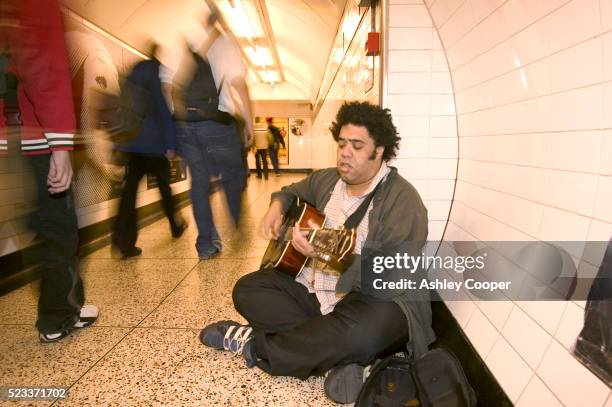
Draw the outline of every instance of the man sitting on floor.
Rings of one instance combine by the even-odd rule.
[[[400,139],[388,110],[365,102],[353,102],[342,105],[330,130],[337,143],[337,167],[315,172],[303,180],[288,186],[273,194],[270,206],[260,225],[260,232],[267,238],[277,238],[284,214],[296,195],[327,215],[325,227],[341,226],[373,191],[373,196],[361,221],[356,229],[357,239],[350,265],[343,273],[335,272],[314,259],[315,253],[304,232],[294,227],[292,244],[297,250],[311,259],[295,279],[269,267],[241,277],[233,289],[233,299],[236,310],[249,322],[248,327],[233,321],[216,322],[203,329],[199,338],[207,346],[244,355],[249,367],[257,366],[273,375],[284,375],[304,379],[312,375],[328,374],[325,380],[325,393],[334,401],[346,403],[354,402],[363,382],[364,367],[379,357],[404,349],[408,341],[422,352],[434,339],[429,301],[416,297],[414,292],[403,290],[362,292],[361,265],[361,252],[365,242],[371,243],[386,255],[394,256],[401,242],[412,242],[420,253],[427,236],[427,211],[414,187],[386,163],[396,155]]]

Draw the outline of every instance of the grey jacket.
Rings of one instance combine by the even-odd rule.
[[[369,228],[365,246],[384,255],[394,256],[398,251],[403,252],[402,243],[410,242],[414,252],[409,254],[418,255],[426,241],[428,230],[427,211],[416,189],[406,180],[398,174],[396,168],[390,166],[391,170],[384,182],[378,189],[372,201],[373,206],[369,214]],[[374,293],[377,297],[394,301],[400,306],[407,318],[410,331],[410,342],[407,347],[417,356],[427,351],[427,346],[436,339],[431,324],[431,307],[427,293],[419,290],[387,290]],[[301,181],[284,187],[279,191],[272,194],[272,200],[282,201],[284,211],[287,211],[296,196],[315,206],[322,213],[339,178],[336,167],[317,171]],[[361,256],[355,255],[347,270],[341,275],[335,290],[339,292],[361,291]]]

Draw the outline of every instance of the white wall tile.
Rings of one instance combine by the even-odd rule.
[[[520,397],[515,407],[539,407],[543,406],[550,407],[562,407],[561,403],[556,399],[554,395],[539,378],[537,375],[534,375],[523,393]]]
[[[422,158],[427,159],[429,156],[429,144],[427,138],[406,137],[401,139],[401,148],[398,154],[397,158]]]
[[[431,95],[431,115],[455,115],[455,110],[454,99],[452,95]]]
[[[432,95],[388,95],[388,106],[394,114],[405,115],[429,115]]]
[[[585,240],[588,232],[589,218],[579,215],[550,207],[545,208],[541,229],[538,238],[545,241],[580,241]]]
[[[612,112],[609,110],[612,109],[612,82],[607,82],[603,85],[604,91],[603,89],[604,95],[604,104],[603,123],[603,127],[608,129],[612,128]]]
[[[457,159],[429,159],[429,177],[432,179],[455,179],[457,170]]]
[[[594,217],[601,220],[612,223],[612,176],[600,176],[598,181],[597,194],[595,200],[595,208],[593,214]]]
[[[450,74],[446,73],[432,73],[431,78],[431,92],[434,94],[452,94],[453,92]]]
[[[432,27],[432,22],[425,5],[391,5],[389,15],[389,27]]]
[[[432,72],[448,72],[448,66],[444,52],[445,51],[439,51],[435,50],[431,52],[431,68]]]
[[[438,27],[442,26],[448,19],[450,16],[450,12],[445,2],[446,1],[435,1],[429,9],[434,23]]]
[[[547,203],[558,208],[578,213],[589,217],[593,212],[593,203],[595,199],[597,188],[597,176],[592,174],[586,174],[571,172],[551,170],[549,174],[549,181],[547,191]]]
[[[603,121],[602,109],[592,108],[595,106],[602,106],[604,98],[604,89],[603,85],[596,85],[552,95],[551,98],[552,120],[552,130],[578,130],[601,129]]]
[[[476,305],[471,301],[467,299],[463,301],[449,301],[445,303],[461,327],[465,330],[466,327],[471,318],[472,315],[477,309]]]
[[[436,200],[450,200],[453,194],[455,181],[453,180],[439,180],[433,179],[428,181],[429,188],[428,189],[428,198]]]
[[[431,137],[457,137],[457,120],[455,116],[430,116],[430,131]],[[611,143],[612,146],[612,140]]]
[[[538,375],[548,386],[562,403],[569,406],[601,406],[605,401],[609,393],[609,388],[578,361],[570,355],[568,351],[556,341],[552,341],[537,371]]]
[[[555,338],[569,351],[571,349],[583,327],[585,310],[570,301],[567,306],[561,320],[558,328],[555,334]]]
[[[432,50],[432,28],[389,28],[389,41],[388,46],[390,50]]]
[[[605,81],[609,81],[612,80],[612,31],[603,36],[603,44],[602,48],[603,54],[604,78]]]
[[[600,173],[603,175],[612,175],[612,160],[608,159],[612,156],[612,130],[603,132],[602,140],[600,164]]]
[[[598,131],[586,131],[584,132],[568,132],[554,133],[552,136],[552,142],[550,148],[550,167],[556,169],[571,171],[579,171],[584,172],[597,173],[599,168],[599,156],[601,151],[602,133]]]
[[[428,240],[433,241],[437,241],[441,240],[447,222],[446,218],[445,220],[430,220],[428,224]]]
[[[551,335],[548,333],[524,312],[519,307],[514,307],[504,327],[502,332],[504,336],[512,346],[522,357],[532,369],[536,369],[546,350],[551,340]]]
[[[393,5],[394,4],[413,4],[417,5],[419,4],[423,4],[423,0],[390,0],[389,4]]]
[[[457,138],[433,138],[429,140],[429,157],[434,158],[457,158],[458,154],[458,143]]]
[[[604,32],[612,29],[612,0],[600,0],[601,15],[602,23],[602,27]]]
[[[599,83],[603,80],[602,65],[602,41],[601,36],[597,38],[581,43],[551,56],[550,61],[550,74],[551,90],[554,94],[557,92],[589,85]],[[575,62],[580,60],[580,64]]]
[[[389,72],[429,72],[432,67],[432,51],[428,50],[395,50],[389,49]]]
[[[427,179],[429,174],[428,159],[396,159],[390,164],[397,167],[400,174],[405,178],[410,180],[413,179]]]
[[[524,390],[532,376],[532,371],[528,366],[506,341],[503,337],[500,337],[490,352],[485,360],[487,366],[491,371],[512,402],[516,402],[522,391]]]
[[[430,93],[432,88],[432,82],[431,73],[426,72],[411,73],[408,72],[404,73],[389,73],[388,79],[389,83],[389,94],[423,94]]]
[[[474,13],[470,1],[464,1],[457,10],[439,30],[440,35],[444,40],[447,48],[450,48],[455,43],[476,24]]]
[[[506,323],[509,316],[513,308],[513,303],[510,301],[482,301],[478,303],[478,307],[499,332],[500,332]]]
[[[429,137],[430,131],[430,120],[428,116],[402,116],[393,114],[393,120],[400,137],[403,139],[407,137],[423,137],[421,138]]]
[[[477,309],[472,313],[471,317],[465,327],[464,331],[469,338],[471,343],[478,352],[481,357],[485,359],[493,347],[500,334],[480,310]]]
[[[567,304],[566,302],[548,301],[516,301],[515,304],[519,306],[523,311],[533,319],[551,335],[555,333]]]
[[[601,33],[601,27],[598,0],[574,0],[556,11],[550,15],[545,19],[549,40],[549,52],[553,53],[566,48]]]
[[[447,221],[451,204],[451,201],[435,200],[428,200],[426,205],[428,212],[428,219],[438,221]]]

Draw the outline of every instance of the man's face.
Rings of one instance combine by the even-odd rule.
[[[368,181],[375,176],[379,169],[381,164],[384,147],[380,146],[376,147],[374,141],[370,136],[366,127],[347,124],[341,128],[339,136],[337,154],[337,169],[343,181],[350,185],[357,185]]]

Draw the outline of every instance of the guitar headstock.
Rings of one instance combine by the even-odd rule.
[[[353,252],[356,240],[356,233],[354,229],[346,229],[342,228],[322,228],[315,231],[311,237],[310,242],[316,252],[318,259],[325,263],[336,267]]]

